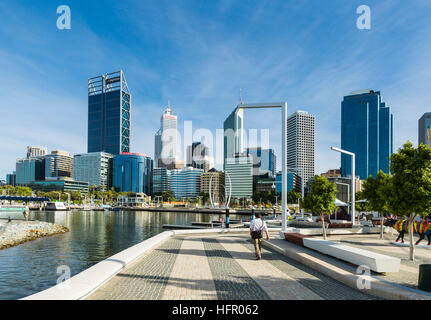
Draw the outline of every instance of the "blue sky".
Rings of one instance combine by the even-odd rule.
[[[14,1],[2,0],[0,4],[0,108],[1,112],[0,141],[0,179],[14,170],[16,158],[25,157],[26,145],[39,145],[68,151],[73,154],[87,152],[87,78],[123,69],[133,96],[131,151],[154,155],[154,134],[160,126],[160,116],[169,101],[179,117],[180,130],[184,121],[193,121],[193,128],[221,129],[224,120],[238,103],[240,87],[245,102],[288,101],[289,111],[305,110],[316,115],[316,174],[340,166],[340,156],[328,148],[340,145],[340,105],[343,97],[352,91],[369,88],[380,91],[394,114],[394,150],[408,139],[417,144],[417,121],[424,112],[430,111],[431,45],[431,2],[427,0],[353,1],[344,0],[322,1],[261,1],[254,0],[220,1],[204,0],[176,1],[111,1]],[[274,147],[280,161],[281,156],[279,112],[252,111],[245,114],[245,128],[270,129],[270,145]],[[72,19],[72,30],[59,30],[56,26],[58,5],[70,6]],[[358,30],[356,7],[365,4],[371,8],[371,30]]]

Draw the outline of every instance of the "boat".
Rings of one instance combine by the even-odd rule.
[[[63,202],[48,202],[45,208],[45,210],[60,211],[65,211],[69,210],[65,205]]]

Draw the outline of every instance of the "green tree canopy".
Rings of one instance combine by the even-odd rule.
[[[418,148],[414,148],[411,142],[408,140],[398,152],[391,155],[390,162],[390,169],[392,175],[390,186],[390,191],[389,206],[391,210],[399,215],[409,217],[410,256],[410,260],[414,260],[413,227],[413,222],[416,215],[425,215],[431,213],[431,149],[426,145],[420,144]]]
[[[389,212],[389,198],[391,193],[390,189],[390,185],[391,175],[387,174],[380,170],[377,174],[376,178],[370,175],[364,182],[363,187],[362,195],[366,198],[368,202],[368,206],[370,209],[379,213],[381,218],[381,227],[380,238],[383,238],[383,220],[384,214]]]
[[[336,184],[328,181],[327,177],[317,176],[310,182],[310,186],[308,194],[304,198],[302,203],[302,207],[306,210],[316,214],[320,215],[322,223],[323,236],[326,241],[326,232],[324,220],[324,214],[330,214],[336,209],[335,202],[336,193],[337,191]]]

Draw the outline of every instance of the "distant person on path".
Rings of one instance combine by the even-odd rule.
[[[261,249],[262,237],[262,233],[264,230],[266,234],[266,238],[269,242],[270,238],[266,224],[262,219],[262,217],[261,213],[256,213],[256,218],[250,222],[250,234],[254,242],[255,249],[257,260],[261,260]]]

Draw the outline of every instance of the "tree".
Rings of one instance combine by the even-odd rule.
[[[167,190],[162,193],[163,201],[174,201],[175,199],[172,191],[171,190]]]
[[[286,200],[288,204],[294,204],[298,202],[298,199],[302,196],[294,190],[293,189],[288,191],[286,196]]]
[[[390,169],[392,176],[390,186],[390,191],[389,206],[392,211],[409,218],[408,230],[410,242],[410,260],[415,260],[415,250],[413,240],[413,225],[416,215],[423,215],[431,213],[431,149],[426,145],[420,144],[418,148],[414,148],[411,142],[407,141],[398,151],[390,156]]]
[[[377,174],[376,178],[370,175],[363,184],[363,189],[362,194],[368,201],[368,205],[370,209],[379,213],[381,221],[381,225],[380,238],[383,239],[383,226],[384,214],[389,211],[388,206],[388,200],[390,196],[390,183],[391,175],[387,174],[380,170]]]
[[[323,237],[325,241],[327,238],[325,225],[324,214],[330,215],[334,211],[335,207],[335,200],[337,189],[335,183],[329,182],[327,178],[320,176],[316,176],[310,183],[309,190],[308,194],[304,198],[302,205],[304,209],[313,213],[319,214],[322,222]]]

